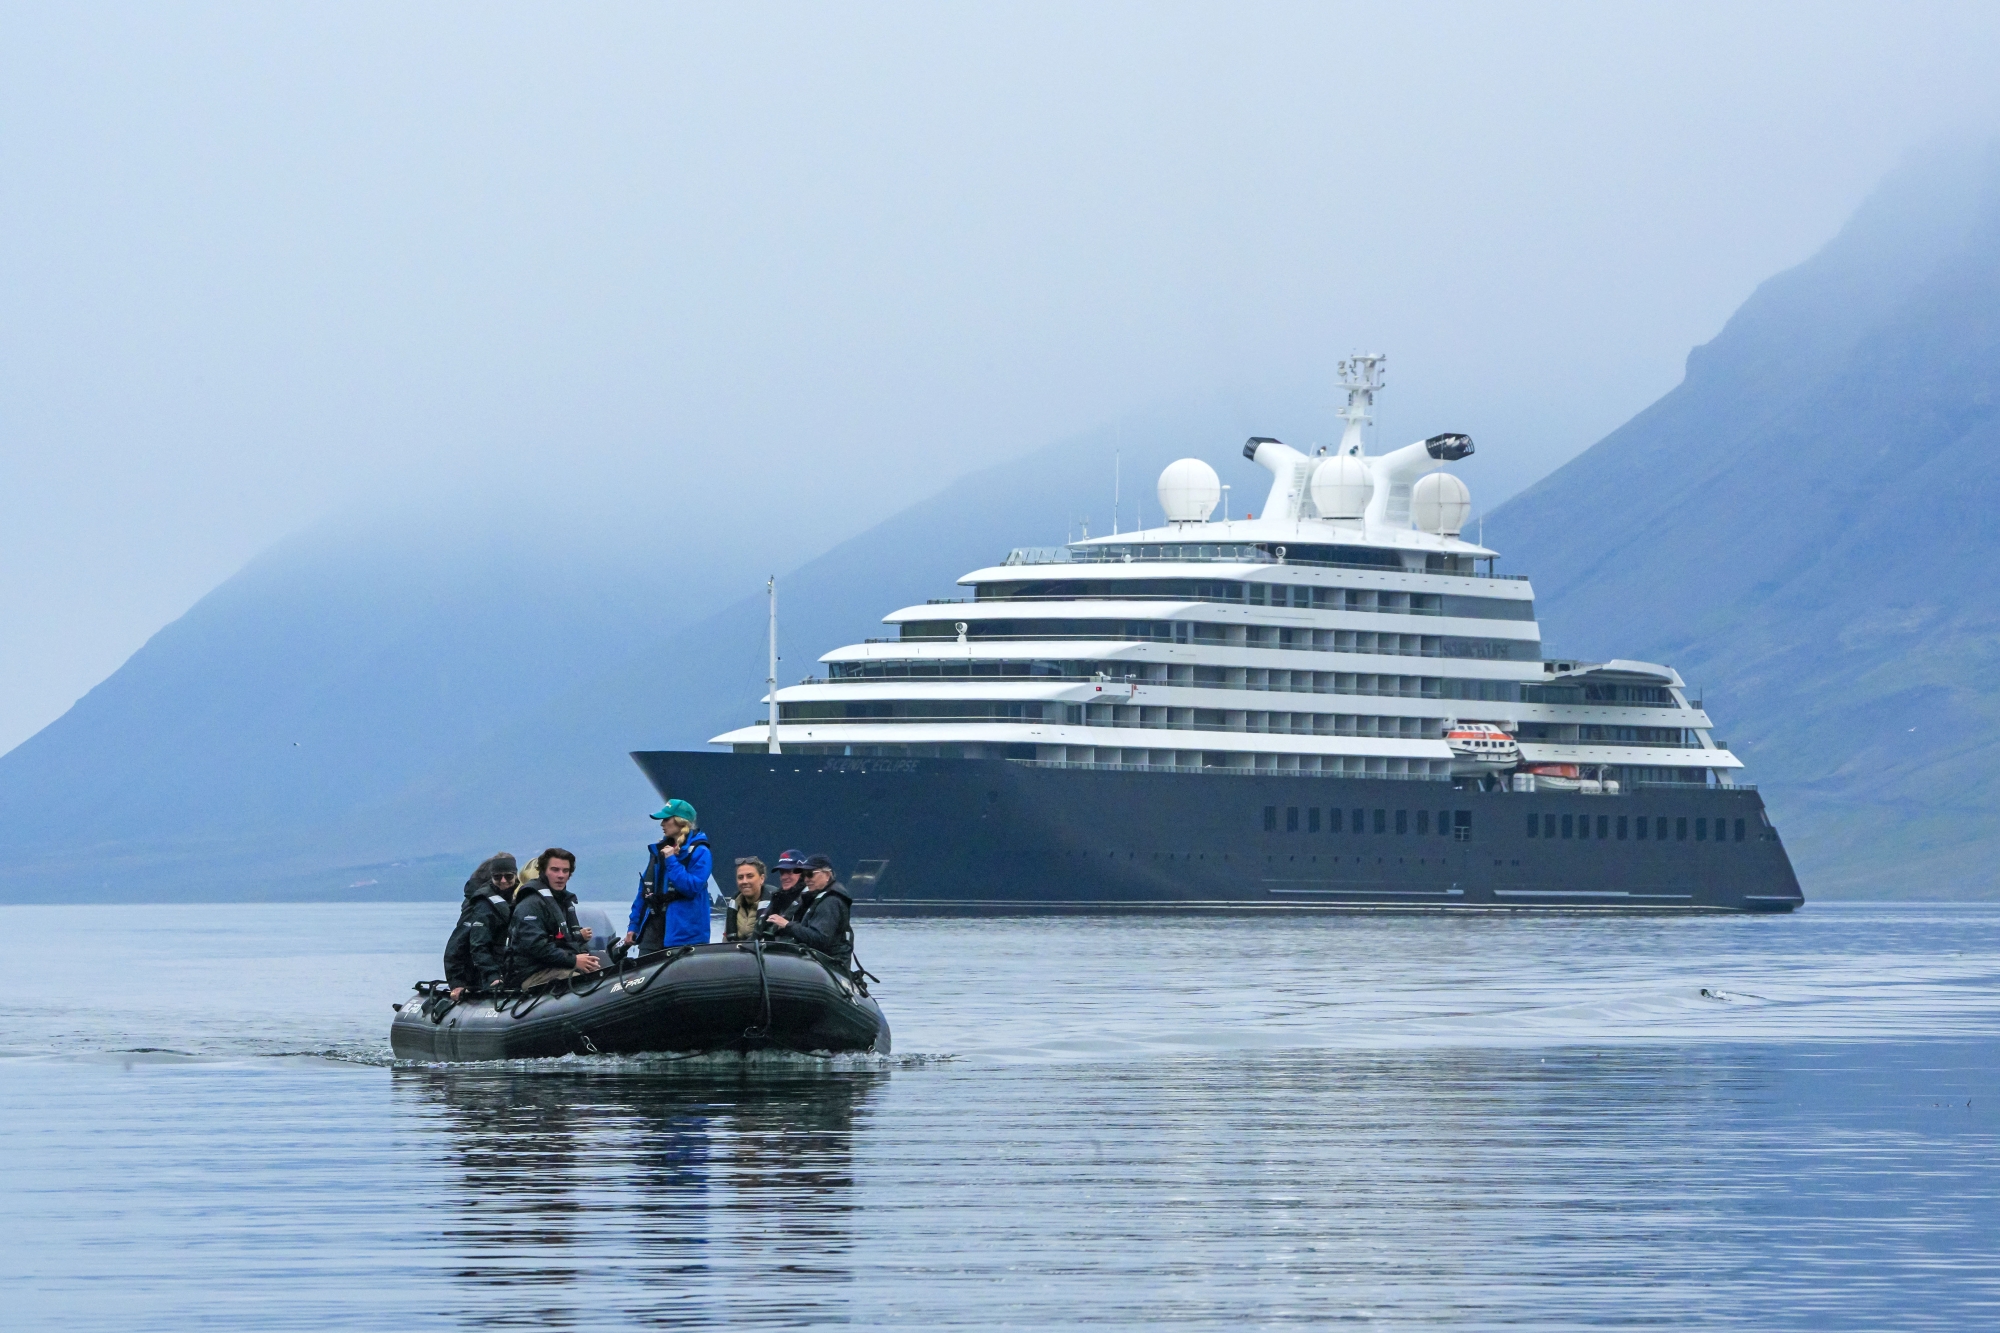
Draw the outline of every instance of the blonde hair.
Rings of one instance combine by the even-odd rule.
[[[666,819],[663,823],[667,839],[671,841],[676,834],[693,832],[694,826],[690,821],[676,816]]]

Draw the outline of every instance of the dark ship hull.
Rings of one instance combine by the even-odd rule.
[[[829,854],[856,891],[857,911],[927,913],[1323,908],[1790,911],[1804,900],[1789,859],[1754,788],[1649,786],[1621,793],[1483,791],[1434,781],[1043,767],[1003,760],[872,758],[651,751],[632,756],[660,793],[695,803],[722,866],[733,856],[755,854],[769,861],[786,846]],[[887,863],[878,879],[854,872],[866,862]]]

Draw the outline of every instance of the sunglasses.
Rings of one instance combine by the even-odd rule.
[[[515,874],[511,872],[503,872],[494,874],[492,878],[496,881],[503,881],[512,880],[516,878]]]

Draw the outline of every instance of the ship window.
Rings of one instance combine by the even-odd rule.
[[[1263,827],[1265,832],[1275,832],[1277,824],[1277,806],[1264,807],[1263,814]]]
[[[1552,814],[1544,814],[1543,819],[1543,838],[1553,839],[1556,835],[1556,817]]]
[[[1684,842],[1688,836],[1688,819],[1684,817],[1678,817],[1675,822],[1675,839]]]
[[[1387,812],[1383,809],[1375,809],[1373,813],[1372,827],[1374,833],[1378,835],[1386,833],[1387,829]]]
[[[1338,807],[1328,808],[1328,828],[1330,832],[1339,833],[1343,831],[1343,811]]]
[[[1708,833],[1708,821],[1706,817],[1697,817],[1694,822],[1695,826],[1695,841],[1706,841]]]
[[[1451,823],[1449,811],[1439,810],[1437,816],[1437,832],[1439,836],[1448,836]]]
[[[1734,841],[1741,842],[1745,840],[1746,825],[1744,819],[1739,818],[1734,821]]]
[[[1609,816],[1599,815],[1596,822],[1596,837],[1600,840],[1607,839],[1609,832]]]
[[[1352,831],[1356,834],[1365,833],[1364,811],[1356,808],[1352,813]]]
[[[1472,812],[1468,810],[1459,810],[1454,813],[1454,841],[1469,841],[1471,837]]]
[[[1642,816],[1636,820],[1636,834],[1637,840],[1647,840],[1648,836],[1649,824],[1648,818]]]
[[[1655,822],[1655,839],[1662,841],[1667,840],[1668,834],[1668,821],[1666,817],[1658,817]],[[1686,822],[1683,821],[1683,829]]]
[[[1582,815],[1577,818],[1578,829],[1577,836],[1582,839],[1588,839],[1591,835],[1590,816]]]
[[[1529,838],[1536,838],[1539,831],[1540,819],[1538,815],[1531,813],[1526,816],[1526,831]]]
[[[1407,835],[1409,831],[1409,812],[1405,810],[1397,810],[1395,814],[1395,831],[1397,835]]]
[[[1564,839],[1571,839],[1573,835],[1574,816],[1565,813],[1561,818],[1561,827],[1560,836]]]
[[[1312,807],[1307,810],[1308,818],[1308,832],[1317,834],[1320,830],[1321,813],[1319,807]]]
[[[1416,822],[1415,831],[1419,836],[1428,835],[1429,831],[1430,812],[1426,810],[1418,810],[1416,814]]]
[[[1298,833],[1300,826],[1300,812],[1298,807],[1288,807],[1286,813],[1286,831],[1290,833]]]
[[[1616,840],[1626,840],[1628,836],[1628,817],[1620,815],[1616,820]],[[1643,835],[1643,824],[1642,826],[1642,837]]]

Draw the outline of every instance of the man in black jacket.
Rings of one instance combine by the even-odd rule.
[[[802,944],[832,958],[844,967],[851,967],[853,942],[850,920],[851,899],[844,887],[835,880],[831,861],[825,855],[815,854],[806,861],[806,891],[799,901],[795,917],[790,918],[774,912],[767,920],[776,937]]]
[[[452,999],[458,1000],[465,991],[498,991],[505,980],[505,953],[511,916],[511,896],[515,888],[516,864],[514,856],[501,851],[480,864],[464,886],[465,900],[456,926],[448,940],[444,956],[445,975]]]
[[[599,971],[603,963],[585,949],[590,932],[578,928],[571,908],[575,898],[564,888],[575,863],[574,854],[553,847],[543,854],[543,878],[523,884],[517,893],[507,944],[507,974],[517,988],[528,991],[577,974]]]

